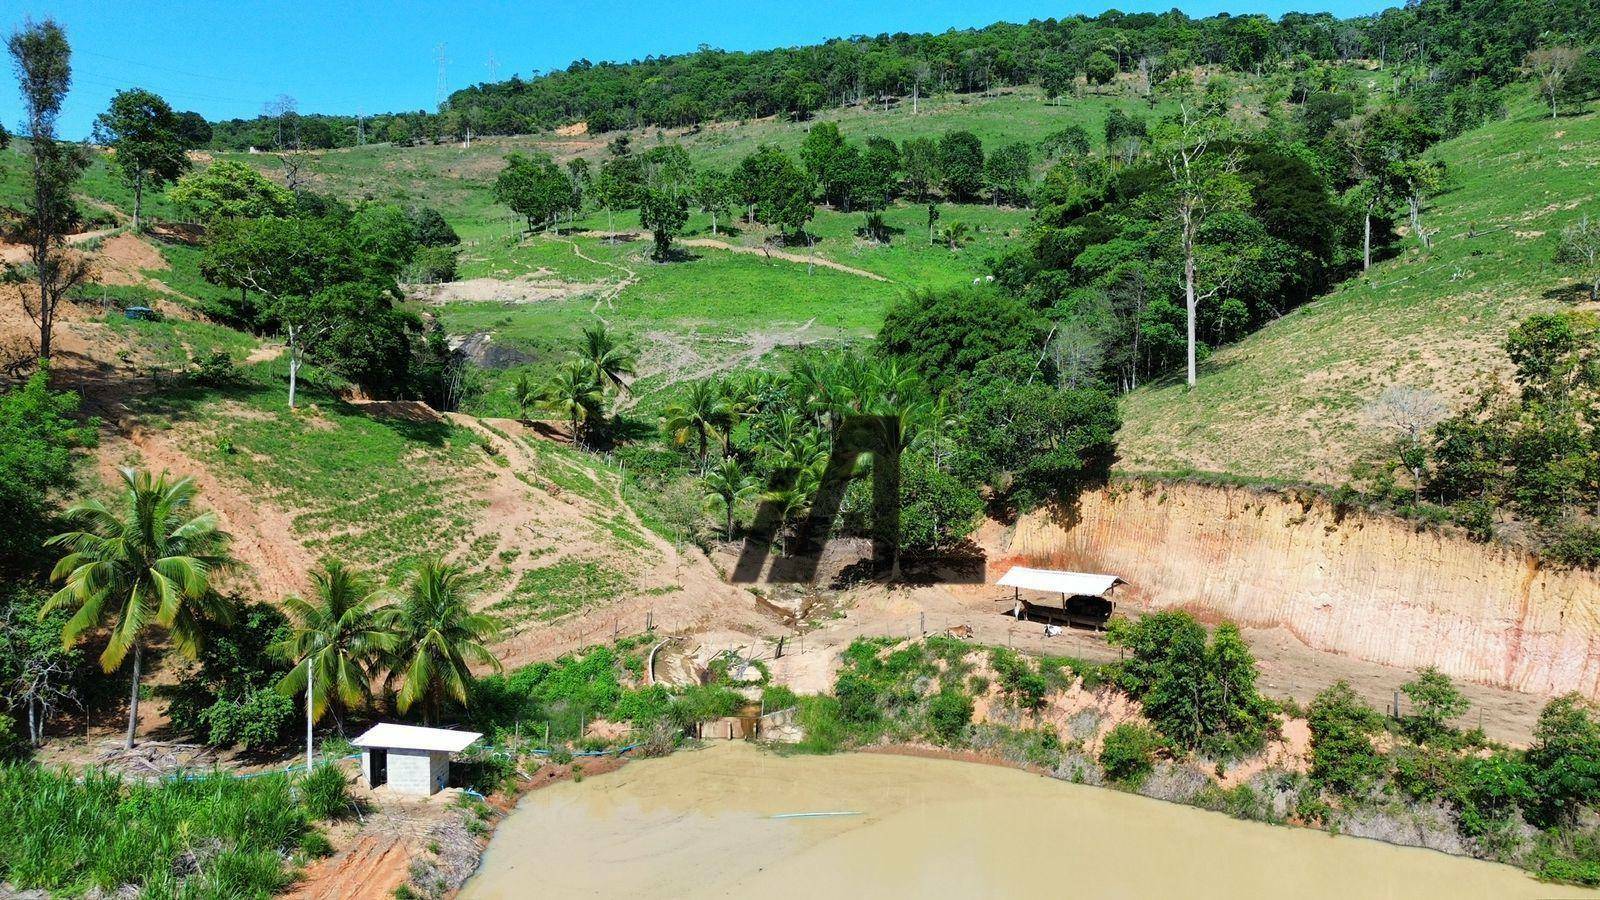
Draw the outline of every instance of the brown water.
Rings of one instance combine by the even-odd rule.
[[[1581,890],[1545,885],[1510,867],[1306,830],[1255,823],[1108,790],[1079,786],[1003,768],[947,761],[864,754],[783,758],[739,743],[629,764],[617,773],[538,790],[501,824],[463,898],[481,900],[533,897],[916,897],[1243,898],[1459,900],[1598,896]],[[775,819],[774,814],[852,812],[860,815]]]

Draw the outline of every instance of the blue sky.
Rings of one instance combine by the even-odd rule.
[[[809,43],[841,35],[934,31],[1103,10],[1113,0],[990,0],[923,0],[917,3],[822,0],[800,3],[724,3],[689,0],[645,2],[544,0],[511,4],[480,2],[268,2],[241,0],[184,3],[159,0],[8,0],[0,6],[0,26],[8,33],[26,17],[53,16],[66,27],[74,50],[75,82],[60,123],[65,137],[83,137],[116,89],[138,85],[162,93],[177,109],[193,109],[212,119],[257,115],[265,101],[284,93],[296,97],[303,112],[376,112],[435,107],[438,75],[435,46],[444,43],[449,89],[489,79],[491,54],[501,78],[564,66],[574,59],[623,60],[692,50],[700,44],[743,50]],[[1190,14],[1262,12],[1276,16],[1293,8],[1325,10],[1344,16],[1371,12],[1395,3],[1378,0],[1239,0],[1229,3],[1210,1],[1180,4]],[[0,117],[13,131],[22,114],[8,65],[0,87]],[[1124,11],[1164,10],[1174,4],[1158,2],[1114,3]]]

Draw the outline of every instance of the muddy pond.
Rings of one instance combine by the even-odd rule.
[[[996,766],[875,754],[782,758],[741,742],[629,764],[618,772],[535,791],[501,823],[476,874],[460,894],[468,900],[550,897],[897,897],[1270,898],[1449,898],[1453,900],[1600,896],[1580,889],[1543,884],[1510,867],[1314,831],[1256,823],[1109,790],[1080,786]]]

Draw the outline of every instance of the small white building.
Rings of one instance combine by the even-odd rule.
[[[448,784],[451,754],[461,752],[481,738],[480,733],[412,726],[393,723],[379,723],[352,741],[355,746],[362,748],[362,776],[370,788],[377,788],[387,783],[395,793],[425,796],[436,793]]]

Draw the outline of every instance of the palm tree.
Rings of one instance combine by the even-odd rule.
[[[436,559],[422,561],[404,599],[394,610],[390,621],[398,646],[391,668],[390,679],[400,678],[402,682],[396,701],[402,714],[421,702],[426,725],[437,721],[446,696],[464,704],[471,674],[468,660],[500,670],[500,663],[484,644],[494,639],[500,629],[493,617],[472,612],[468,585],[463,567]]]
[[[859,420],[871,433],[863,438],[862,446],[873,446],[875,455],[895,461],[914,443],[923,425],[932,415],[931,401],[900,396],[886,395],[868,404],[870,415]],[[887,578],[891,583],[901,579],[899,534],[879,535],[880,540],[888,541],[892,549],[891,568]]]
[[[588,367],[582,361],[574,361],[557,373],[548,384],[544,394],[544,402],[546,406],[569,421],[571,428],[572,440],[575,445],[580,442],[579,428],[592,417],[600,414],[603,397]]]
[[[970,228],[965,222],[953,222],[942,227],[939,233],[940,241],[948,245],[950,251],[956,251],[963,244],[970,240],[969,235]]]
[[[635,375],[633,357],[617,344],[603,323],[583,329],[583,343],[578,351],[580,359],[590,372],[592,380],[603,390],[608,388],[623,392],[629,388],[623,377]]]
[[[335,707],[335,720],[339,722],[338,707],[348,708],[370,697],[373,671],[379,658],[395,649],[396,638],[385,626],[384,596],[367,577],[331,559],[312,573],[314,598],[309,601],[295,596],[287,597],[282,605],[294,624],[291,634],[270,648],[275,654],[296,664],[279,683],[279,690],[288,696],[305,690],[307,714],[307,769],[313,762],[312,724],[321,719],[330,706]]]
[[[820,486],[820,473],[815,466],[807,466],[798,470],[793,484],[787,487],[773,488],[762,493],[761,499],[775,508],[784,527],[783,551],[787,556],[794,548],[793,539],[800,530],[798,523],[808,511]]]
[[[65,645],[75,644],[91,629],[109,625],[112,631],[99,661],[106,674],[119,669],[130,649],[134,655],[125,746],[132,749],[136,732],[143,651],[154,625],[166,629],[178,651],[193,659],[203,644],[207,622],[226,624],[231,618],[230,608],[211,591],[210,575],[232,562],[226,552],[228,535],[220,530],[211,511],[188,516],[197,489],[189,477],[171,481],[166,473],[156,478],[146,471],[125,468],[118,470],[126,486],[121,517],[93,498],[71,506],[66,515],[79,529],[54,536],[46,544],[68,550],[53,569],[51,580],[66,582],[42,607],[41,616],[61,607],[75,610],[61,633]]]
[[[733,520],[737,505],[755,493],[757,483],[755,478],[744,471],[738,460],[730,457],[723,459],[721,463],[706,474],[702,481],[707,494],[707,504],[714,507],[721,506],[725,513],[725,537],[731,540],[733,533]]]
[[[534,381],[527,371],[522,371],[517,374],[511,387],[512,401],[518,406],[519,418],[527,419],[529,409],[538,405],[543,401],[545,394],[544,389]]]
[[[663,418],[663,429],[670,440],[680,448],[694,442],[701,469],[705,469],[708,444],[712,438],[718,436],[728,422],[728,405],[714,385],[708,380],[700,380],[692,383],[688,393],[683,400],[668,407]]]

